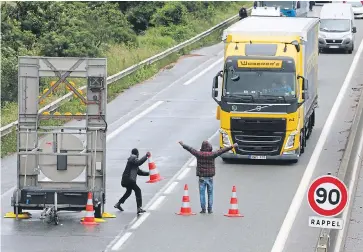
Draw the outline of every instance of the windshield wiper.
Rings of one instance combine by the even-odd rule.
[[[244,99],[246,98],[250,98],[250,101],[254,102],[254,98],[253,95],[241,94],[231,94],[226,96],[229,98],[240,98]]]
[[[259,93],[259,97],[270,97],[276,99],[274,100],[278,100],[282,98],[283,99],[286,104],[287,102],[284,96],[280,96],[270,95],[262,94],[264,95],[260,94]]]

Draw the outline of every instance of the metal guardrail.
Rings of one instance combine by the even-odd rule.
[[[354,167],[355,157],[360,156],[360,153],[357,153],[358,149],[359,141],[361,137],[361,130],[363,127],[363,91],[360,95],[359,101],[353,121],[353,122],[344,153],[338,172],[337,177],[344,182],[347,186],[351,176],[352,167]],[[314,252],[330,252],[335,251],[336,240],[337,236],[337,230],[327,229],[321,229],[319,235],[316,247]],[[343,242],[345,241],[347,234],[352,208],[353,200],[349,200],[349,202],[347,206],[348,210],[347,223],[343,223],[346,227],[344,231],[343,238]],[[353,186],[354,189],[357,186],[358,180],[356,180],[355,184],[348,186]],[[335,218],[341,218],[342,214],[341,214]]]
[[[152,64],[196,42],[209,35],[219,29],[230,23],[231,23],[239,18],[239,14],[232,17],[201,33],[188,40],[185,41],[156,55],[155,55],[136,64],[125,69],[118,73],[108,77],[107,80],[107,85],[115,82],[126,76],[127,76],[143,67],[144,66]],[[63,102],[71,99],[73,92],[70,92],[49,104],[39,110],[38,115],[46,111],[52,111],[56,109],[61,106]],[[1,137],[2,137],[12,132],[13,127],[14,127],[18,124],[18,120],[0,128]],[[84,90],[87,86],[82,86],[79,90]],[[246,9],[250,12],[253,9],[251,8]]]

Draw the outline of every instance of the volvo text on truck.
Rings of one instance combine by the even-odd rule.
[[[229,146],[237,142],[239,147],[221,156],[223,160],[238,158],[247,159],[266,159],[298,161],[299,157],[303,152],[315,122],[315,110],[318,98],[317,92],[318,70],[318,18],[261,17],[249,17],[236,23],[224,31],[223,38],[225,43],[224,54],[224,68],[213,79],[212,97],[217,103],[217,118],[220,122],[220,147]],[[219,86],[219,77],[223,78]]]

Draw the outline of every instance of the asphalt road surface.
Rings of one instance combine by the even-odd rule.
[[[176,143],[180,140],[198,148],[203,140],[210,138],[214,148],[219,148],[215,132],[219,129],[219,123],[215,118],[216,105],[211,97],[212,78],[222,67],[223,44],[219,44],[196,51],[192,56],[181,59],[172,69],[163,71],[154,78],[128,90],[108,105],[109,136],[118,129],[118,134],[111,136],[107,146],[107,188],[106,211],[117,214],[117,219],[110,219],[94,228],[86,228],[78,222],[84,214],[72,213],[61,213],[59,226],[49,225],[39,220],[40,212],[33,212],[33,218],[28,220],[1,219],[1,250],[7,252],[27,251],[32,252],[71,252],[108,251],[152,251],[165,252],[191,251],[266,252],[271,250],[277,235],[329,114],[344,81],[363,35],[363,22],[357,21],[356,48],[353,54],[319,54],[319,107],[316,112],[316,125],[305,152],[298,163],[293,165],[259,163],[255,164],[242,163],[226,164],[217,159],[217,174],[215,181],[214,214],[205,216],[199,214],[189,217],[175,215],[180,209],[184,183],[188,184],[193,212],[199,213],[199,197],[194,168],[196,163],[190,159],[190,155]],[[141,176],[138,180],[143,192],[144,205],[150,207],[148,212],[135,221],[136,204],[133,193],[124,206],[126,212],[120,213],[112,207],[125,190],[120,187],[120,178],[130,151],[137,146],[142,154],[150,150],[164,181],[154,184],[146,184],[147,178]],[[339,118],[334,122],[313,176],[324,174],[328,171],[334,172],[338,166],[354,112],[355,100],[359,93],[359,82],[352,81],[339,111]],[[308,217],[311,212],[304,202],[298,214],[285,248],[288,252],[311,251],[317,240],[318,229],[308,228]],[[1,181],[2,196],[1,213],[11,211],[10,198],[16,179],[15,155],[2,160]],[[236,185],[240,211],[246,217],[233,219],[222,216],[228,211],[232,185]],[[167,183],[175,188],[158,193]],[[353,79],[362,73],[355,71]],[[146,163],[142,168],[147,169]]]

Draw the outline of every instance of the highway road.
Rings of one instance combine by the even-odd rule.
[[[362,77],[363,70],[357,68],[347,85],[343,85],[363,35],[363,21],[357,21],[356,50],[351,54],[320,54],[319,59],[319,106],[317,110],[316,125],[305,152],[298,163],[293,165],[257,163],[240,163],[226,164],[217,159],[217,175],[215,179],[215,193],[214,214],[205,216],[199,214],[189,217],[175,215],[180,209],[184,183],[188,184],[193,212],[200,213],[197,181],[194,170],[195,163],[188,153],[177,144],[179,140],[198,148],[203,140],[210,138],[214,148],[218,148],[217,132],[220,123],[215,119],[216,105],[211,97],[211,85],[213,76],[222,68],[223,45],[221,44],[195,51],[193,56],[182,58],[171,70],[166,70],[149,80],[126,91],[108,105],[109,139],[107,149],[107,192],[106,211],[117,214],[117,219],[109,219],[95,228],[87,228],[78,223],[83,214],[73,213],[61,213],[60,226],[49,225],[39,220],[40,212],[33,212],[33,218],[28,220],[2,219],[1,225],[2,251],[11,252],[26,251],[30,252],[137,251],[180,252],[191,251],[266,252],[271,250],[295,193],[312,156],[317,163],[313,177],[334,171],[338,168],[353,115],[360,84],[358,77]],[[159,171],[166,179],[156,184],[145,184],[146,178],[140,177],[138,181],[143,191],[144,204],[149,211],[135,222],[136,203],[133,194],[124,206],[125,212],[118,212],[112,207],[125,190],[120,187],[120,178],[130,150],[135,147],[139,148],[141,154],[147,151],[151,151]],[[318,229],[308,228],[308,217],[311,213],[304,201],[286,242],[285,251],[291,252],[310,251],[315,245],[318,235]],[[11,210],[10,203],[11,192],[16,180],[15,155],[2,160],[1,181],[2,199],[2,214]],[[331,125],[329,133],[320,155],[312,155],[326,121],[342,86],[347,87],[347,94],[343,97],[338,118]],[[240,211],[245,217],[232,219],[222,216],[228,211],[232,185],[236,185]],[[147,169],[146,163],[142,168]]]

